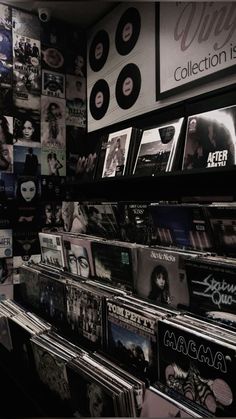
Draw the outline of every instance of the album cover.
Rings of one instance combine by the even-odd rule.
[[[170,122],[151,129],[145,129],[142,134],[141,140],[135,164],[133,170],[133,174],[141,176],[151,176],[156,175],[161,172],[168,172],[174,169],[176,161],[176,155],[180,139],[180,135],[183,122],[183,118],[178,119],[180,120]]]
[[[229,257],[236,257],[236,208],[229,203],[227,206],[227,204],[219,206],[215,205],[209,205],[206,209],[208,218],[210,222],[212,228],[215,245],[217,254]]]
[[[66,193],[66,178],[61,176],[41,176],[41,197],[42,201],[60,201],[64,200]]]
[[[203,206],[199,205],[176,205],[154,204],[149,207],[151,222],[152,235],[151,242],[154,244],[165,246],[173,246],[192,250],[205,251],[214,251],[214,244],[212,236],[212,232],[207,218]]]
[[[111,284],[123,289],[134,290],[135,286],[134,282],[135,278],[136,262],[136,249],[130,245],[123,243],[118,243],[94,241],[92,244],[92,252],[95,270],[95,277],[100,280]]]
[[[32,231],[40,231],[42,227],[41,222],[40,215],[37,207],[25,205],[26,206],[17,206],[17,207],[14,213],[13,225],[13,229],[17,231],[26,231],[30,229]]]
[[[64,223],[62,211],[62,203],[61,201],[57,201],[55,202],[45,202],[41,204],[40,211],[41,220],[40,225],[42,225],[43,231],[63,231]]]
[[[93,370],[91,370],[91,374],[88,374],[78,367],[76,368],[68,364],[67,367],[67,373],[69,384],[72,401],[72,405],[75,411],[74,416],[91,417],[117,417],[116,395],[109,386],[109,384],[105,385],[97,380],[93,375]]]
[[[151,240],[151,225],[149,217],[149,202],[119,202],[118,206],[119,210],[118,215],[120,232],[122,240],[124,241],[142,244],[149,244]]]
[[[81,41],[83,34],[80,34],[80,38],[78,42],[73,51],[71,50],[67,52],[66,57],[66,73],[70,75],[79,76],[83,77],[84,79],[86,76],[86,49],[84,40]],[[71,41],[69,41],[69,45],[71,45]]]
[[[26,263],[30,265],[33,264],[38,264],[41,260],[41,256],[40,254],[38,255],[32,255],[18,256],[14,256],[13,259],[13,283],[16,284],[20,284],[22,279],[21,273],[20,272],[20,268]],[[25,286],[22,286],[22,290],[24,287]]]
[[[138,254],[138,266],[136,278],[137,295],[141,297],[147,298],[154,302],[166,304],[177,308],[179,305],[188,307],[189,303],[189,293],[185,265],[186,255],[185,257],[176,251],[159,248],[142,247],[140,245],[137,250]]]
[[[0,204],[0,229],[10,229],[12,228],[13,220],[14,205],[12,201],[10,201],[10,202],[4,199],[3,202],[1,199]],[[0,192],[0,196],[1,198],[1,194]],[[1,182],[0,184],[1,186]]]
[[[157,355],[157,338],[156,334],[157,316],[121,303],[111,299],[112,300],[107,300],[107,333],[106,352],[109,354],[125,368],[130,369],[135,375],[148,378],[152,381],[157,379],[158,374]]]
[[[62,209],[63,227],[64,231],[74,233],[86,233],[87,226],[88,220],[87,222],[87,217],[85,211],[83,207],[79,202],[69,201],[63,201],[62,205]]]
[[[10,229],[0,229],[0,258],[11,257],[12,257],[12,230]]]
[[[39,279],[39,299],[40,303],[39,312],[42,317],[46,320],[58,327],[63,329],[65,325],[66,319],[66,291],[65,284],[61,281],[49,276],[43,275],[45,274],[40,274]]]
[[[53,147],[49,148],[43,148],[41,154],[41,174],[44,176],[60,176],[65,177],[66,175],[66,154],[65,149],[51,148]]]
[[[91,240],[81,237],[71,236],[68,234],[63,234],[63,244],[65,260],[66,267],[69,272],[81,278],[88,278],[95,275],[94,274],[93,261],[91,249]]]
[[[12,114],[13,102],[13,92],[12,87],[2,87],[0,82],[0,108],[1,112],[7,115],[11,115]]]
[[[13,258],[0,258],[0,285],[5,285],[14,283],[13,282]]]
[[[65,61],[63,53],[60,49],[54,46],[49,46],[42,44],[41,43],[42,57],[42,68],[51,71],[55,71],[60,73],[64,73],[65,71]]]
[[[196,169],[200,169],[216,167],[225,167],[234,166],[236,162],[236,107],[234,106],[219,109],[195,115],[189,116],[188,120],[185,143],[185,147],[183,159],[183,170]]]
[[[38,110],[40,107],[41,81],[41,71],[40,58],[41,56],[40,41],[20,35],[14,32],[13,33],[13,94],[14,103],[17,108],[31,110]]]
[[[154,418],[152,417],[161,418],[178,417],[183,418],[187,418],[192,417],[190,418],[202,417],[194,410],[189,408],[179,401],[159,390],[153,387],[148,388],[150,389],[146,389],[144,401],[141,412],[140,417],[145,417]]]
[[[0,60],[5,62],[8,63],[12,63],[12,35],[11,30],[1,27],[0,29],[1,33],[0,52]]]
[[[15,114],[14,121],[14,142],[13,140],[15,146],[36,147],[41,147],[40,131],[40,127],[39,114],[28,111],[23,112],[19,112]]]
[[[214,338],[201,333],[201,331],[194,332],[190,328],[181,326],[174,324],[167,320],[163,320],[158,322],[159,364],[159,380],[164,384],[177,391],[182,395],[207,409],[213,416],[233,416],[235,411],[234,377],[235,345],[226,344],[223,340],[217,339],[217,332]]]
[[[42,260],[42,262],[46,264],[47,265],[63,270],[65,266],[64,256],[63,252],[63,248],[62,237],[58,235],[55,234],[39,233],[39,238],[41,250]]]
[[[8,89],[12,87],[13,74],[12,69],[12,63],[8,63],[8,62],[1,59],[0,60],[0,75],[1,73],[0,80],[0,87],[4,89]],[[0,54],[1,57],[1,52]],[[1,47],[0,50],[1,51]]]
[[[43,70],[42,73],[42,94],[53,97],[64,98],[65,98],[65,77],[63,74],[57,73],[51,71]]]
[[[39,177],[33,176],[17,176],[15,179],[14,193],[14,197],[16,198],[18,206],[21,207],[34,207],[38,205],[38,202],[40,197],[41,191],[40,186]]]
[[[14,192],[15,178],[14,174],[7,173],[3,172],[0,171],[0,200],[2,203],[8,200],[12,200],[14,197]]]
[[[74,126],[66,126],[66,143],[67,165],[67,176],[71,176],[74,180],[84,182],[93,180],[95,173],[98,155],[100,144],[100,140],[97,136],[87,135],[84,130],[78,127]]]
[[[13,171],[13,146],[8,144],[2,143],[0,141],[0,172],[12,173]]]
[[[102,178],[127,175],[129,170],[130,159],[132,155],[132,147],[136,133],[136,130],[131,127],[112,133],[102,139],[101,150],[99,154],[99,160],[96,175],[97,179]]]
[[[8,319],[3,315],[0,312],[0,344],[6,348],[10,353],[13,349],[12,344],[11,336],[8,323]]]
[[[75,76],[71,75],[67,75],[66,78],[66,125],[77,126],[85,129],[87,120],[86,115],[87,110],[86,105],[86,81],[85,77],[81,75]]]
[[[11,31],[12,27],[12,11],[11,7],[7,5],[1,4],[0,7],[0,29],[5,29]]]
[[[103,345],[103,297],[94,290],[84,287],[80,284],[74,285],[70,284],[66,286],[67,314],[67,325],[66,329],[69,336],[73,336],[75,343],[84,345],[88,347],[88,349],[101,349]]]
[[[37,147],[28,147],[22,146],[20,147],[14,146],[14,173],[19,175],[32,176],[36,176],[40,175],[41,171],[41,148]]]
[[[35,255],[40,253],[40,245],[39,243],[38,232],[34,231],[18,231],[14,230],[13,233],[13,255],[16,256],[24,256]]]
[[[26,263],[23,259],[21,264],[18,268],[21,287],[21,294],[22,302],[27,308],[38,311],[40,306],[40,286],[39,277],[40,271],[38,271],[36,266],[35,268],[24,264]]]
[[[101,237],[109,239],[120,239],[120,234],[118,222],[118,203],[107,202],[99,203],[88,202],[81,205],[87,220],[86,233],[93,236]]]
[[[31,343],[34,357],[35,365],[38,377],[42,383],[46,386],[48,390],[59,396],[62,401],[70,399],[70,394],[66,371],[66,360],[59,355],[59,351],[54,351],[49,346],[46,346],[46,342],[41,342],[44,344],[41,346],[39,341],[37,339],[31,339]]]
[[[54,152],[58,150],[56,149],[65,149],[66,139],[66,128],[64,123],[62,123],[55,121],[52,121],[48,122],[42,122],[41,125],[41,141],[42,147],[47,148],[51,148],[53,153]]]
[[[195,312],[208,315],[206,314],[214,311],[216,320],[217,318],[217,312],[219,312],[219,321],[224,319],[224,312],[225,314],[225,324],[232,317],[231,321],[236,321],[235,312],[236,314],[236,285],[235,281],[236,265],[226,259],[221,261],[217,261],[217,256],[215,261],[201,258],[195,261],[186,260],[185,268],[190,291],[190,309]],[[231,317],[229,313],[234,314]]]
[[[31,13],[26,12],[20,9],[16,9],[14,7],[12,10],[12,31],[24,37],[33,38],[37,40],[40,40],[40,22],[38,16],[35,15]]]

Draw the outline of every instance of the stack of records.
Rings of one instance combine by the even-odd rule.
[[[136,417],[137,407],[135,393],[135,385],[141,387],[142,383],[135,381],[134,376],[132,379],[122,372],[120,373],[119,368],[114,369],[100,360],[88,355],[84,355],[75,359],[67,365],[67,374],[69,382],[71,394],[73,411],[75,416],[84,417]]]
[[[236,401],[234,387],[235,356],[236,350],[236,340],[235,333],[220,328],[186,315],[182,315],[174,318],[160,320],[158,326],[159,358],[159,381],[168,387],[178,392],[181,398],[192,401],[207,410],[212,414],[216,416],[232,417],[235,413]]]
[[[0,304],[0,347],[5,349],[10,352],[13,348],[12,343],[10,331],[8,321],[8,313]]]

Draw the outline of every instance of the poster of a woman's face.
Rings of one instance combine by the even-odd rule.
[[[37,201],[39,192],[39,186],[38,179],[35,177],[19,177],[17,181],[16,182],[16,198],[20,201],[24,203],[29,203],[31,204]]]

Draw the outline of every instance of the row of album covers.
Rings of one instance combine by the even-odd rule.
[[[13,355],[19,365],[37,376],[44,387],[56,394],[63,404],[81,416],[90,417],[168,417],[172,416],[185,417],[235,417],[235,399],[234,366],[236,343],[235,333],[223,327],[215,325],[185,312],[167,308],[162,305],[152,304],[111,288],[104,289],[99,284],[87,285],[82,283],[78,285],[70,283],[71,288],[75,291],[73,300],[68,301],[68,321],[75,323],[71,329],[77,336],[76,344],[69,332],[60,327],[60,337],[57,329],[47,321],[54,323],[54,315],[63,309],[54,293],[55,306],[51,301],[53,293],[47,303],[47,309],[51,311],[51,315],[42,310],[44,320],[10,300],[0,302],[1,345]],[[99,321],[99,305],[102,294],[105,302],[105,347],[92,351],[101,331],[101,321]],[[28,281],[30,269],[40,269],[25,266],[22,271],[22,276],[26,275]],[[97,300],[96,304],[92,304],[92,287],[93,289],[93,301]],[[46,277],[46,270],[39,275]],[[45,283],[45,290],[49,289]]]
[[[169,172],[180,168],[184,170],[234,166],[236,161],[236,106],[231,106],[189,116],[186,122],[183,117],[141,130],[131,127],[102,136],[99,140],[96,136],[88,138],[88,152],[81,153],[80,145],[74,147],[74,153],[68,151],[67,158],[67,174],[86,179],[90,176],[96,179],[130,175],[145,176],[155,176],[162,172]]]

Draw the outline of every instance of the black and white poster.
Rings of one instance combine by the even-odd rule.
[[[57,73],[51,71],[43,70],[42,73],[42,94],[48,96],[61,98],[65,98],[65,77],[63,74]]]

